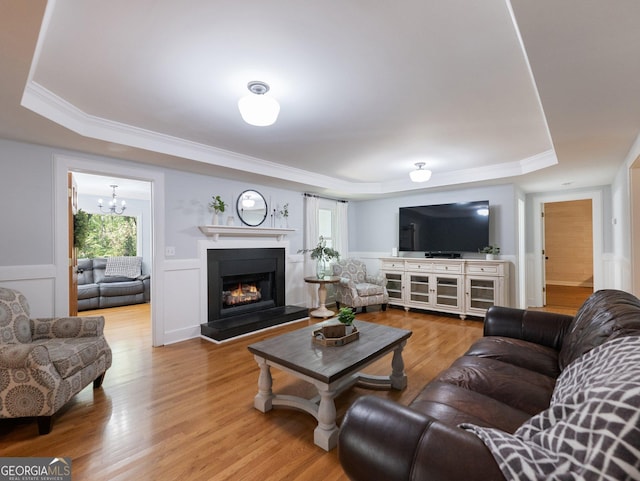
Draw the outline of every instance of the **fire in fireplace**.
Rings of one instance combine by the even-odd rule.
[[[227,290],[223,291],[223,306],[233,306],[256,302],[261,299],[261,295],[257,286],[253,283],[238,283],[237,287],[232,290]]]

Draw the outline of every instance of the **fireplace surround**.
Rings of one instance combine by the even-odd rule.
[[[250,247],[246,248],[221,248],[207,249],[206,254],[207,312],[207,322],[201,325],[201,334],[216,341],[222,341],[255,331],[306,317],[308,309],[295,306],[287,306],[285,300],[285,249],[281,247]]]

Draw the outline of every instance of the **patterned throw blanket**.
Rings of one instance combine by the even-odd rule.
[[[507,480],[640,480],[640,337],[624,337],[607,342],[585,354],[567,367],[559,377],[548,409],[530,419],[512,435],[496,429],[483,428],[467,424],[460,427],[475,433],[490,450]]]
[[[133,256],[123,256],[119,257],[115,256],[116,257],[108,257],[106,263],[105,276],[110,277],[120,277],[135,278],[141,275],[141,268],[142,258]]]

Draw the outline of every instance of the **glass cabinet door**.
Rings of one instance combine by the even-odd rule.
[[[437,305],[452,307],[460,307],[460,279],[456,277],[447,277],[435,276],[435,281],[436,297],[435,301]]]
[[[469,307],[473,309],[478,309],[485,310],[494,305],[496,292],[495,291],[495,281],[491,279],[471,278],[469,280]]]
[[[387,280],[387,289],[389,296],[390,301],[395,300],[402,301],[402,273],[385,273]]]
[[[415,275],[411,274],[410,277],[410,300],[412,301],[428,303],[430,298],[429,295],[429,276]]]

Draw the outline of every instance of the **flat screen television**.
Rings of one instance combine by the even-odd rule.
[[[457,203],[408,207],[400,207],[399,212],[399,250],[407,252],[425,252],[427,256],[432,255],[453,255],[465,252],[476,252],[489,244],[489,201],[474,201]]]

